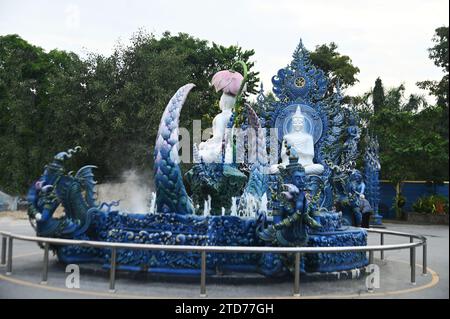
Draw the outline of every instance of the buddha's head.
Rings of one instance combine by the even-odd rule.
[[[303,115],[299,106],[298,106],[296,111],[294,115],[292,117],[292,130],[295,132],[303,132],[304,130],[304,122],[305,120]]]

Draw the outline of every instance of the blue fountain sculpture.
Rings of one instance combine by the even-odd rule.
[[[308,52],[300,42],[289,66],[280,70],[272,79],[276,102],[266,98],[262,88],[257,98],[258,114],[248,105],[236,105],[243,101],[236,95],[236,104],[222,141],[222,162],[209,164],[200,159],[186,175],[189,193],[183,182],[183,176],[178,161],[178,133],[179,117],[183,104],[194,85],[188,84],[180,88],[169,102],[162,116],[155,147],[155,163],[156,211],[146,214],[125,213],[116,209],[117,203],[96,203],[95,198],[94,166],[85,166],[74,175],[65,171],[64,162],[79,151],[79,147],[56,155],[37,182],[32,185],[28,194],[29,216],[38,236],[112,242],[175,245],[242,246],[364,246],[367,242],[367,230],[351,226],[359,194],[366,192],[366,196],[376,213],[378,204],[378,174],[380,170],[376,137],[371,137],[364,155],[364,177],[356,168],[360,135],[359,120],[352,110],[343,106],[342,97],[339,86],[330,90],[328,78],[311,64]],[[196,253],[125,250],[117,251],[118,269],[182,275],[198,274],[200,267],[200,255]],[[208,274],[225,273],[231,271],[260,273],[269,276],[283,276],[292,270],[292,256],[268,253],[262,254],[211,253],[206,255]],[[360,252],[308,254],[302,259],[301,272],[306,273],[326,273],[353,272],[367,265],[366,254]],[[108,266],[111,250],[68,245],[51,247],[62,263],[97,263]],[[254,138],[257,148],[251,148],[249,140],[236,138],[236,132],[250,132],[249,128],[256,132]],[[309,154],[313,154],[308,163],[303,161],[302,134],[310,139]],[[56,218],[53,213],[60,204],[64,207],[65,216]],[[239,149],[253,161],[240,161]],[[291,136],[295,130],[302,130],[298,140]],[[279,136],[273,139],[269,129],[275,129]],[[224,98],[225,104],[232,100],[229,96]],[[232,152],[232,156],[226,156],[227,150]],[[275,163],[270,163],[269,158],[275,158]]]

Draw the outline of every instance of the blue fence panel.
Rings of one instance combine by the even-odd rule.
[[[406,203],[404,209],[406,211],[412,211],[412,205],[419,197],[428,195],[437,194],[449,197],[449,185],[448,181],[443,184],[435,184],[424,182],[417,182],[404,182],[402,189],[402,193],[406,199]],[[380,184],[380,197],[379,212],[385,219],[392,219],[397,218],[393,207],[396,193],[395,186],[391,183],[382,181]]]
[[[395,185],[385,182],[381,182],[380,185],[380,193],[379,214],[382,215],[384,219],[385,218],[390,219],[395,218],[395,210],[393,210],[393,206],[395,198],[396,191],[395,190]]]

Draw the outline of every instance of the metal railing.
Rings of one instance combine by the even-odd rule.
[[[109,290],[111,292],[115,292],[116,271],[117,261],[117,249],[158,250],[184,252],[201,252],[200,297],[206,297],[206,252],[235,253],[295,253],[294,283],[293,296],[300,296],[300,265],[303,254],[322,253],[363,252],[369,252],[369,264],[373,263],[375,251],[380,251],[380,258],[384,261],[384,252],[388,250],[393,250],[410,249],[410,257],[411,282],[414,286],[416,282],[416,248],[422,246],[423,248],[423,274],[427,275],[427,240],[424,236],[415,234],[378,229],[368,228],[368,232],[380,234],[380,245],[364,246],[320,247],[288,247],[244,246],[200,246],[178,245],[135,244],[131,243],[116,243],[96,241],[74,240],[39,237],[28,236],[13,234],[8,232],[0,231],[2,238],[1,265],[6,265],[6,275],[12,275],[13,249],[13,240],[18,240],[42,243],[44,250],[42,276],[41,284],[46,284],[48,279],[49,245],[76,245],[86,247],[111,248]],[[385,235],[389,235],[407,237],[411,240],[408,243],[384,245]]]

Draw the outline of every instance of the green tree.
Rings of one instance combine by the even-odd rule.
[[[391,181],[396,187],[396,203],[400,202],[403,182],[407,180],[425,180],[439,182],[448,177],[448,152],[444,151],[448,148],[448,138],[444,138],[439,132],[438,128],[439,124],[436,120],[436,113],[437,107],[428,105],[423,97],[418,95],[411,95],[406,99],[404,95],[405,87],[401,85],[390,89],[379,99],[384,101],[375,114],[373,111],[374,107],[373,103],[368,117],[368,123],[369,131],[374,132],[378,137],[380,145],[381,178]],[[374,91],[364,97],[366,105],[371,104],[367,102],[370,95],[374,95]],[[396,207],[398,215],[401,207]],[[382,86],[381,79],[376,80]],[[374,97],[371,102],[374,103]]]
[[[207,41],[197,39],[183,33],[172,35],[166,31],[159,40],[154,35],[140,31],[133,36],[130,46],[118,48],[109,61],[116,71],[103,74],[117,74],[117,79],[111,79],[117,83],[101,111],[113,120],[112,127],[101,129],[114,138],[108,141],[102,148],[108,154],[118,154],[109,158],[105,166],[109,173],[119,172],[125,168],[136,168],[147,171],[153,162],[153,148],[161,115],[168,101],[178,88],[187,83],[195,83],[196,87],[189,96],[180,118],[180,125],[191,131],[193,119],[202,119],[203,128],[209,127],[213,117],[219,112],[218,103],[219,96],[210,86],[210,80],[217,71],[230,68],[238,59],[246,62],[249,68],[249,92],[254,93],[258,81],[257,74],[253,70],[254,63],[250,60],[254,53],[252,50],[246,51],[236,46],[225,47],[214,44],[210,45]],[[133,155],[121,158],[121,153]]]
[[[374,88],[372,92],[372,100],[374,111],[374,113],[376,113],[381,109],[385,102],[385,94],[382,82],[380,78],[378,77],[375,82],[375,84]]]
[[[70,132],[69,122],[58,122],[58,126],[49,118],[56,117],[64,121],[69,118],[69,113],[72,109],[73,93],[68,88],[64,88],[65,95],[61,94],[61,87],[66,85],[66,79],[80,73],[78,69],[82,64],[76,55],[56,50],[46,53],[41,48],[31,45],[16,35],[9,35],[0,38],[0,143],[2,147],[0,154],[0,168],[3,173],[0,177],[0,185],[7,191],[16,193],[21,192],[37,177],[49,155],[56,152],[58,143],[62,149],[67,146],[66,141]],[[62,108],[66,114],[61,117]]]
[[[440,81],[425,81],[416,83],[420,87],[429,90],[430,94],[436,98],[436,104],[432,106],[420,113],[420,121],[418,121],[418,126],[422,127],[424,131],[428,131],[434,134],[434,139],[427,142],[428,148],[437,149],[432,153],[437,155],[432,159],[433,169],[424,171],[429,174],[431,180],[440,181],[449,179],[448,157],[449,151],[449,145],[448,141],[449,131],[449,104],[448,100],[449,84],[449,29],[447,25],[436,29],[432,41],[436,44],[428,50],[429,54],[429,58],[433,61],[435,65],[441,68],[444,74]]]
[[[423,88],[429,90],[432,95],[436,97],[438,105],[447,106],[448,109],[448,98],[449,76],[449,27],[441,27],[436,29],[432,41],[436,43],[433,47],[428,49],[429,53],[429,58],[434,62],[436,66],[440,67],[443,71],[445,73],[443,77],[440,81],[429,81],[418,82],[418,85]]]
[[[244,50],[237,46],[225,47],[192,37],[183,33],[172,35],[167,32],[160,37],[139,30],[132,38],[129,46],[119,45],[109,57],[91,53],[84,61],[74,53],[56,50],[48,52],[30,44],[16,35],[0,36],[0,152],[0,188],[11,193],[24,193],[33,180],[40,175],[44,166],[56,152],[78,145],[83,146],[83,151],[69,162],[72,170],[87,162],[100,167],[95,174],[101,181],[119,175],[125,169],[134,168],[148,172],[152,169],[153,149],[160,118],[167,103],[178,88],[187,83],[195,83],[196,87],[190,95],[181,115],[180,125],[192,129],[192,119],[203,119],[205,127],[209,126],[212,118],[218,111],[217,103],[219,96],[208,84],[215,72],[229,68],[238,60],[244,60],[250,68],[248,91],[254,94],[258,77],[251,60],[254,50]]]
[[[428,49],[429,53],[429,58],[433,61],[435,65],[441,68],[444,73],[444,75],[440,81],[436,81],[428,80],[416,83],[417,85],[423,89],[429,90],[430,94],[436,98],[436,104],[435,113],[436,119],[441,124],[438,128],[438,130],[443,137],[448,137],[449,133],[449,104],[448,100],[449,84],[449,28],[444,26],[436,29],[432,40],[436,45]]]
[[[346,55],[342,55],[337,51],[338,47],[336,43],[332,42],[330,43],[317,46],[314,51],[310,53],[310,57],[313,64],[320,69],[323,70],[327,77],[329,77],[331,81],[330,90],[330,94],[339,81],[339,85],[344,89],[353,85],[359,80],[355,77],[360,71],[358,67],[354,66],[350,57]]]

